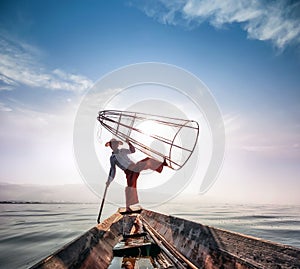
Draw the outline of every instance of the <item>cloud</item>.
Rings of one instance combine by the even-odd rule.
[[[238,114],[228,113],[224,115],[223,114],[223,119],[226,135],[230,135],[230,134],[234,133],[239,130],[241,126],[240,125],[240,116]]]
[[[11,112],[12,110],[10,107],[1,102],[0,103],[0,112]]]
[[[246,117],[238,116],[230,114],[224,115],[224,121],[226,132],[227,149],[230,151],[237,151],[252,154],[266,158],[279,159],[285,158],[288,159],[300,159],[300,126],[296,126],[293,124],[283,124],[279,121],[275,122],[269,119],[267,123],[260,119],[252,120]]]
[[[240,145],[240,149],[243,151],[250,152],[263,156],[270,158],[291,158],[300,159],[300,147],[298,142],[299,140],[299,135],[295,134],[288,134],[282,133],[280,134],[266,134],[268,135],[259,134],[253,135],[244,141],[243,145]],[[268,137],[268,139],[265,138]]]
[[[70,102],[59,109],[56,114],[31,110],[30,108],[23,107],[15,108],[9,111],[9,107],[0,103],[0,119],[1,123],[0,136],[0,159],[1,165],[0,180],[14,181],[15,182],[46,184],[56,184],[81,182],[81,178],[76,169],[73,154],[73,125],[76,108]]]
[[[295,149],[298,149],[292,145],[267,145],[264,144],[260,145],[256,145],[244,146],[241,148],[247,151],[259,153],[264,153],[262,154],[281,156],[284,154],[285,155],[289,153],[293,153]]]
[[[92,86],[92,81],[81,75],[75,74],[71,74],[59,69],[51,70],[47,70],[39,61],[38,50],[32,46],[12,39],[0,34],[0,90],[10,90],[20,85],[24,85],[32,87],[39,87],[52,90],[62,90],[80,92],[85,90]]]
[[[155,1],[133,1],[135,5],[144,11],[147,16],[152,17],[156,19],[163,24],[180,25],[187,27],[194,27],[206,21],[217,28],[221,28],[226,25],[236,23],[241,24],[241,26],[247,33],[249,39],[257,39],[263,41],[271,41],[278,49],[283,49],[290,44],[295,43],[300,44],[300,3],[295,1],[277,0],[272,1],[242,0],[237,1],[233,0],[178,0],[174,1],[160,0]]]

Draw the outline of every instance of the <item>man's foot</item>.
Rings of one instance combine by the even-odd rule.
[[[157,167],[155,171],[159,173],[161,173],[163,169],[163,163],[161,163],[158,167],[158,169]]]
[[[160,164],[156,170],[158,173],[161,173],[163,169],[164,166],[168,166],[167,162],[166,161],[166,157],[164,157],[164,161]]]

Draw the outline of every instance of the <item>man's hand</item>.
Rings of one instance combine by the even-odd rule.
[[[129,140],[130,139],[126,138],[126,142],[129,146],[130,152],[133,153],[135,152],[135,148]]]

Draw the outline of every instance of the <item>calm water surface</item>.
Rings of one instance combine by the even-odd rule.
[[[0,223],[1,227],[0,234],[0,268],[27,268],[77,237],[95,225],[99,206],[96,204],[0,204]],[[300,248],[300,206],[243,205],[229,205],[219,204],[197,205],[167,204],[151,209],[160,212],[175,215],[179,217],[195,221],[204,224],[246,234],[276,242],[294,246]],[[116,206],[106,205],[102,217],[103,219],[109,216],[117,210]]]

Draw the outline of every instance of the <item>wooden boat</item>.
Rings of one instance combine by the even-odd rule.
[[[90,268],[108,269],[121,268],[207,268],[211,269],[218,268],[235,268],[239,269],[250,268],[300,268],[300,249],[255,238],[232,232],[203,225],[183,219],[146,210],[138,210],[130,213],[119,210],[118,212],[53,254],[31,267],[37,269],[58,268],[56,269],[75,268],[85,269]]]

